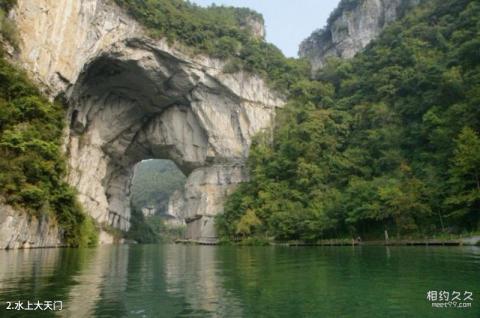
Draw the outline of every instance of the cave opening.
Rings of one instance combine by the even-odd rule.
[[[127,233],[130,229],[135,212],[142,214],[141,218],[157,216],[168,224],[185,225],[193,217],[184,214],[196,214],[198,205],[188,200],[200,200],[203,194],[195,189],[185,196],[185,187],[190,176],[196,174],[193,183],[202,178],[207,163],[208,138],[197,114],[192,110],[191,91],[192,87],[191,78],[182,68],[151,51],[142,51],[145,55],[141,57],[100,56],[87,65],[69,94],[69,112],[70,128],[67,149],[70,160],[69,182],[77,188],[80,201],[88,213],[104,228],[115,228]],[[160,190],[157,201],[139,202],[142,188],[149,187],[140,177],[146,169],[154,177],[148,182],[156,182],[152,190],[165,180],[165,175],[157,175],[166,167],[176,186],[168,190],[168,195]],[[189,230],[189,238],[199,238],[205,225],[213,232],[213,219],[207,223]],[[171,204],[170,213],[168,206],[172,196],[178,199]]]
[[[177,208],[175,203],[181,195],[187,179],[185,175],[177,166],[173,161],[164,159],[150,159],[141,161],[135,165],[132,179],[130,187],[130,199],[131,213],[132,217],[137,217],[137,221],[144,222],[146,226],[152,230],[157,238],[164,239],[174,238],[184,232],[185,226],[185,216],[182,211]]]
[[[209,243],[216,242],[215,217],[222,212],[226,197],[233,192],[238,184],[248,179],[245,161],[248,155],[251,136],[267,127],[273,117],[276,99],[269,94],[258,94],[252,85],[263,86],[256,80],[252,80],[250,87],[236,86],[230,75],[215,74],[216,67],[208,68],[187,59],[180,59],[168,52],[153,47],[149,44],[132,39],[115,45],[110,50],[96,56],[86,63],[74,83],[68,87],[65,95],[68,102],[67,118],[70,123],[65,145],[69,167],[68,181],[77,191],[79,200],[86,212],[106,231],[111,229],[129,232],[132,222],[131,187],[137,164],[154,160],[171,160],[185,176],[184,187],[170,196],[169,202],[178,213],[182,213],[186,226],[185,239]]]
[[[130,238],[137,241],[148,242],[154,242],[160,240],[171,240],[179,238],[183,238],[186,226],[185,217],[182,211],[177,208],[175,203],[181,195],[186,182],[186,176],[176,165],[173,161],[164,159],[148,159],[135,164],[130,190],[131,221],[132,225],[130,229]],[[149,235],[152,237],[145,237]]]

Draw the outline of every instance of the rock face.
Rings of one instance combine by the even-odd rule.
[[[57,225],[45,216],[40,218],[33,217],[24,212],[14,209],[10,206],[0,203],[0,249],[30,248],[41,247],[57,247],[62,245],[61,237],[62,237],[61,233]]]
[[[259,39],[264,39],[266,35],[265,26],[263,19],[260,17],[246,15],[240,22],[241,27],[246,29],[255,37]]]
[[[312,70],[315,71],[322,67],[328,57],[351,58],[369,44],[372,40],[376,38],[385,27],[402,16],[408,9],[418,4],[422,0],[342,0],[339,6],[331,16],[326,27],[316,31],[301,43],[299,51],[299,56],[309,59],[312,65]]]
[[[79,191],[79,199],[86,211],[99,222],[124,230],[129,230],[130,208],[129,190],[135,164],[144,159],[172,159],[188,177],[184,192],[173,197],[171,206],[175,206],[187,220],[188,237],[197,240],[214,240],[213,216],[221,212],[226,195],[239,183],[248,177],[244,167],[252,136],[263,129],[268,129],[274,117],[275,108],[283,105],[283,99],[270,91],[262,79],[244,73],[226,74],[222,72],[224,62],[203,56],[190,56],[179,46],[169,46],[166,41],[150,39],[140,25],[108,0],[19,0],[13,15],[16,20],[21,41],[19,60],[32,77],[44,85],[51,97],[62,96],[68,105],[68,130],[65,137],[65,150],[69,159],[69,183]]]

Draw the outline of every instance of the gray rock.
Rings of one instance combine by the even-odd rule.
[[[30,248],[45,247],[57,247],[62,245],[62,232],[58,227],[54,220],[50,219],[45,215],[39,218],[32,216],[21,210],[12,208],[12,207],[0,202],[0,249]]]
[[[350,58],[367,46],[371,41],[377,37],[384,28],[399,18],[408,9],[418,4],[422,0],[358,0],[356,4],[349,6],[342,10],[337,11],[326,27],[316,31],[309,37],[302,42],[299,49],[299,56],[304,57],[310,60],[314,72],[321,68],[329,57]]]

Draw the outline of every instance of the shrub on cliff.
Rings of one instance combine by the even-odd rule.
[[[263,17],[250,9],[218,6],[204,8],[182,0],[153,0],[149,1],[137,0],[115,0],[117,4],[126,9],[129,14],[148,28],[154,37],[164,37],[171,41],[177,41],[193,49],[197,53],[203,53],[229,61],[225,70],[233,72],[241,69],[267,78],[274,87],[284,92],[288,91],[293,83],[309,76],[310,70],[307,61],[286,58],[279,49],[263,40],[253,36],[248,28],[245,28],[245,21],[251,18],[263,24]]]
[[[9,18],[8,20],[7,14],[12,7],[16,4],[16,0],[0,0],[0,35],[14,47],[18,47],[18,42],[19,42],[15,25]]]
[[[91,245],[95,240],[96,229],[89,217],[83,213],[80,206],[77,202],[75,192],[64,180],[66,169],[66,161],[61,152],[62,134],[64,123],[64,111],[62,105],[56,102],[52,103],[48,101],[28,79],[27,76],[6,61],[0,51],[0,196],[4,197],[7,203],[11,205],[21,207],[33,214],[47,213],[58,221],[65,232],[66,243],[73,246],[84,245]]]

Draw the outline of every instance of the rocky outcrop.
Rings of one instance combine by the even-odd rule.
[[[248,179],[244,167],[252,136],[263,129],[268,129],[274,117],[275,108],[283,105],[283,99],[272,92],[261,78],[241,72],[233,74],[223,74],[224,62],[204,56],[190,56],[178,45],[168,45],[166,41],[149,38],[140,25],[108,0],[20,0],[12,16],[16,19],[21,42],[19,60],[37,81],[42,83],[51,97],[61,96],[68,104],[68,130],[65,135],[65,149],[69,162],[68,182],[78,190],[80,200],[85,210],[99,222],[124,230],[129,229],[130,209],[129,190],[135,164],[144,159],[172,159],[188,177],[184,192],[175,197],[177,207],[182,207],[181,214],[188,218],[189,239],[214,239],[213,216],[221,212],[226,195],[240,182]]]
[[[221,164],[198,169],[191,174],[187,180],[184,191],[174,193],[169,203],[168,214],[177,216],[184,219],[187,226],[186,237],[195,237],[197,233],[206,233],[201,240],[209,242],[215,240],[214,218],[217,213],[223,209],[224,198],[232,192],[237,184],[249,179],[245,167],[241,164],[233,164],[229,165]],[[183,215],[178,215],[178,211],[182,211]]]
[[[262,17],[261,16],[257,16],[252,14],[253,15],[247,15],[242,18],[239,22],[240,26],[241,27],[245,29],[249,32],[256,38],[261,39],[265,39],[266,33],[264,21]]]
[[[400,17],[410,8],[418,4],[422,0],[342,0],[337,8],[331,16],[326,27],[316,31],[301,43],[299,51],[299,56],[309,59],[312,65],[312,70],[315,71],[322,67],[329,57],[350,58],[360,51],[379,35],[382,30],[391,23]]]
[[[0,249],[30,248],[43,247],[57,247],[62,245],[62,233],[55,222],[48,218],[46,214],[39,218],[0,202]]]

